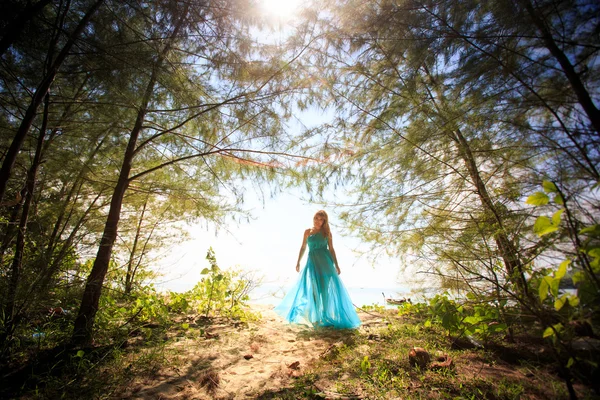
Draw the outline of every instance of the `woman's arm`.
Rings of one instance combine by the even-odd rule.
[[[341,271],[339,267],[335,251],[333,245],[332,241],[332,237],[331,233],[330,233],[327,239],[328,239],[328,244],[329,250],[332,256],[338,275],[342,272]]]
[[[307,229],[304,233],[302,244],[300,249],[297,263],[296,267],[296,271],[299,272],[300,268],[300,262],[305,251],[306,246],[308,237],[310,232],[310,229]]]

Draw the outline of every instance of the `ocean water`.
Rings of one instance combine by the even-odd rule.
[[[386,305],[385,298],[406,298],[410,297],[410,288],[398,285],[393,287],[380,287],[376,288],[366,287],[347,287],[349,294],[354,305],[360,307],[366,305]],[[289,287],[283,287],[272,284],[268,284],[257,287],[250,294],[250,303],[256,304],[271,305],[275,306],[281,301]]]

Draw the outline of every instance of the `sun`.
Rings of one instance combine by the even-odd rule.
[[[274,17],[285,19],[291,18],[297,10],[301,0],[261,0],[264,11],[268,14]]]

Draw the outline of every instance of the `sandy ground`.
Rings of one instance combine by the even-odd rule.
[[[208,325],[203,336],[196,339],[185,338],[170,345],[179,354],[180,362],[166,364],[178,365],[165,367],[158,371],[152,377],[138,378],[121,394],[123,398],[136,399],[246,399],[259,397],[269,391],[275,392],[290,385],[293,378],[302,375],[311,364],[335,347],[350,339],[357,333],[349,330],[320,329],[316,330],[307,325],[289,325],[272,310],[272,306],[255,306],[253,308],[261,313],[263,319],[248,326],[238,327],[228,323]],[[376,325],[385,324],[381,319],[372,314],[359,313],[363,325],[358,332],[363,332]]]

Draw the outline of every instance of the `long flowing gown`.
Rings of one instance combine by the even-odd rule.
[[[346,289],[336,271],[332,256],[328,247],[328,240],[319,232],[309,236],[307,240],[309,251],[306,265],[300,272],[300,277],[293,287],[286,295],[280,304],[274,310],[290,323],[301,323],[307,320],[315,326],[323,327],[328,326],[340,329],[357,328],[361,323]]]

